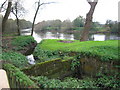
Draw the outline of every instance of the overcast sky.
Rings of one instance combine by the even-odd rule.
[[[80,15],[84,17],[84,18],[86,17],[86,13],[89,11],[90,7],[90,6],[87,2],[86,0],[41,0],[41,2],[57,2],[55,3],[43,6],[41,8],[39,11],[38,15],[36,19],[36,23],[37,23],[44,20],[53,20],[58,19],[62,20],[62,21],[66,19],[70,19],[71,21],[75,19],[76,17]],[[118,3],[120,0],[97,0],[99,1],[96,7],[93,18],[93,21],[97,21],[101,23],[105,23],[107,19],[114,20],[112,21],[118,20]],[[28,12],[25,16],[24,18],[28,20],[32,21],[34,16],[35,10],[36,4],[35,6],[35,1],[39,1],[37,0],[24,0],[23,2],[25,7],[28,11]]]

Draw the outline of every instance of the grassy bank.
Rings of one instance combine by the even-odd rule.
[[[36,42],[37,43],[32,36],[6,36],[4,37],[3,38],[3,43],[2,41],[3,47],[3,51],[7,51],[5,50],[9,51],[13,51],[22,53],[26,53],[24,52],[27,51],[30,47],[35,46]]]
[[[65,53],[71,52],[75,52],[78,53],[75,55],[81,56],[94,57],[98,58],[102,61],[118,60],[118,40],[114,40],[102,41],[89,41],[81,42],[77,40],[75,40],[70,43],[62,42],[61,40],[57,39],[46,39],[48,40],[44,40],[40,43],[39,43],[35,49],[34,54],[34,56],[41,60],[43,59],[47,59],[45,57],[49,58],[54,57],[58,57],[64,55],[62,56],[67,56],[69,55]]]

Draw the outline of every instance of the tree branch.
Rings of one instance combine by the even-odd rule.
[[[7,1],[8,0],[4,1],[0,8],[0,13],[4,5]]]
[[[42,3],[38,5],[41,6],[47,4],[56,3],[54,2],[50,2],[46,3]]]

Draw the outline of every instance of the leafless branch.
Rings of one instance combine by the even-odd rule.
[[[5,0],[1,6],[0,8],[0,12],[1,12],[3,7],[7,1],[8,0]]]
[[[50,2],[46,3],[42,3],[38,5],[41,6],[47,4],[56,3],[54,2]]]

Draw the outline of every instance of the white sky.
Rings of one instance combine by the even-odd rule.
[[[86,0],[41,0],[41,2],[57,2],[55,3],[43,6],[41,8],[39,11],[39,14],[37,15],[36,22],[37,23],[44,20],[53,20],[58,19],[62,20],[62,21],[66,19],[70,19],[71,21],[75,19],[76,17],[80,15],[84,17],[84,18],[86,17],[86,13],[89,11],[90,7],[90,6],[87,2]],[[96,7],[93,18],[93,21],[97,21],[101,23],[105,23],[107,19],[114,20],[112,21],[118,20],[118,3],[120,0],[97,0],[99,1]],[[35,10],[35,1],[39,1],[37,0],[24,0],[23,2],[25,6],[26,9],[28,9],[28,13],[26,14],[24,18],[27,20],[28,20],[32,21],[34,16]]]

